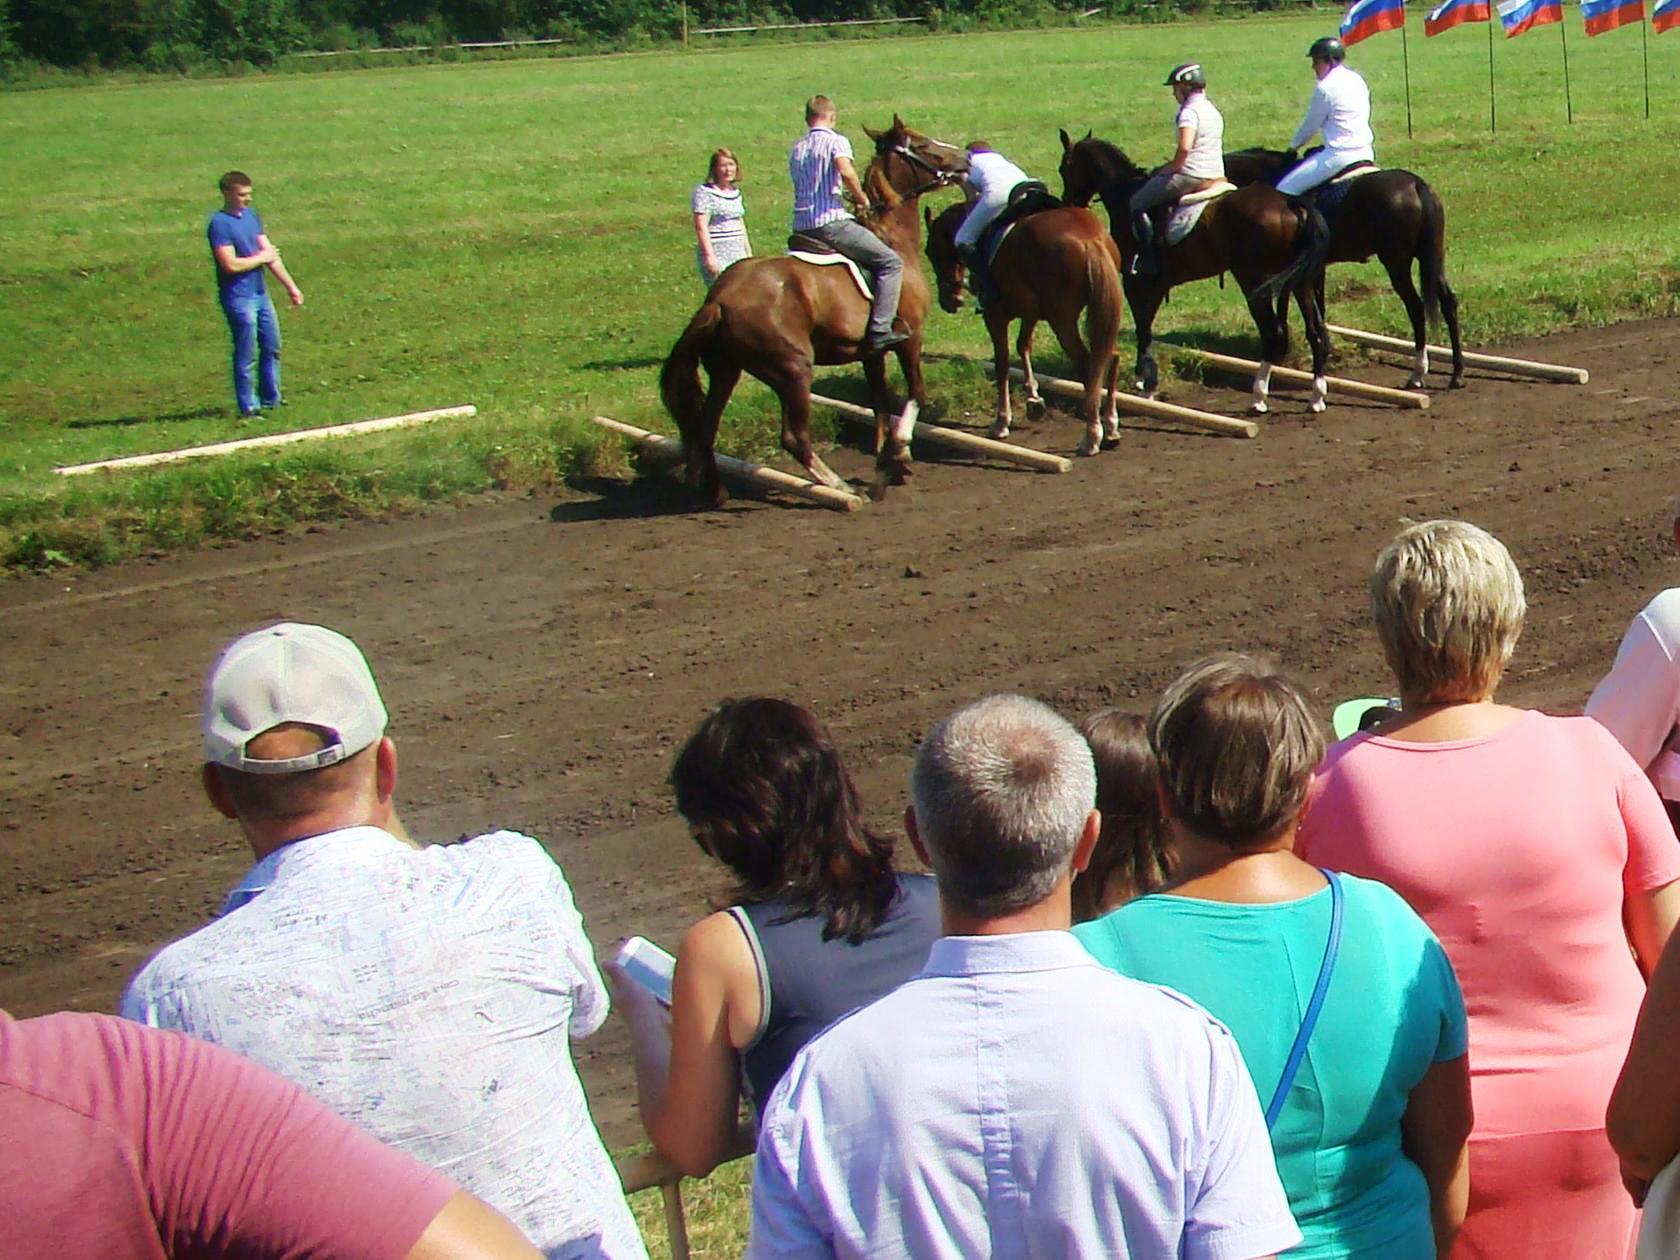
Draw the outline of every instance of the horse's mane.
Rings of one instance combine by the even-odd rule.
[[[1100,138],[1088,136],[1076,145],[1087,153],[1104,180],[1110,183],[1133,181],[1145,177],[1147,173],[1133,162],[1124,151],[1114,144]]]

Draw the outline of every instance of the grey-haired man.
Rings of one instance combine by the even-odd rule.
[[[589,1114],[567,1041],[593,1032],[607,1016],[607,995],[561,870],[534,839],[503,830],[454,845],[421,848],[408,839],[396,814],[397,756],[381,695],[362,653],[347,637],[319,626],[283,623],[241,637],[225,649],[210,675],[203,708],[204,788],[214,808],[239,824],[258,862],[225,900],[220,918],[159,952],[133,979],[122,1003],[124,1016],[223,1045],[289,1078],[374,1135],[447,1174],[506,1214],[550,1257],[645,1256],[645,1249]]]

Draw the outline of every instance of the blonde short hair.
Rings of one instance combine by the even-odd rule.
[[[1506,547],[1484,529],[1463,521],[1437,520],[1408,525],[1380,552],[1368,585],[1372,614],[1383,650],[1403,694],[1413,701],[1439,703],[1481,700],[1491,696],[1512,656],[1523,625],[1526,608],[1522,579]]]
[[[1295,822],[1304,809],[1312,777],[1326,749],[1323,734],[1300,690],[1277,669],[1238,653],[1224,653],[1200,659],[1166,689],[1149,719],[1148,732],[1172,815],[1195,835],[1243,849],[1273,837]]]

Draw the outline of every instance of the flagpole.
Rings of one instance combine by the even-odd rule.
[[[1572,125],[1573,118],[1567,50],[1567,20],[1559,20],[1563,67],[1563,72],[1566,94],[1566,111],[1568,123]]]
[[[1400,29],[1402,33],[1403,65],[1407,118],[1408,140],[1413,139],[1413,126],[1412,103],[1410,92],[1409,65],[1409,56],[1406,26],[1403,19]]]
[[[1642,12],[1640,24],[1642,35],[1642,58],[1644,70],[1644,85],[1645,119],[1649,122],[1650,116],[1648,45],[1647,23]]]
[[[1494,37],[1493,28],[1494,24],[1491,13],[1487,24],[1488,34],[1489,94],[1490,118],[1490,134],[1497,134],[1496,115],[1495,82],[1494,69]]]

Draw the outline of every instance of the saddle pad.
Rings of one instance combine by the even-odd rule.
[[[1016,221],[1010,221],[998,226],[988,228],[982,242],[982,250],[986,267],[990,268],[1001,245],[1016,226]]]
[[[1181,199],[1169,217],[1162,235],[1163,243],[1170,246],[1178,243],[1194,229],[1205,209],[1216,200],[1236,190],[1236,186],[1227,181],[1210,188],[1193,192]]]
[[[850,259],[837,253],[817,254],[802,251],[790,250],[788,256],[812,265],[823,266],[843,265],[847,267],[856,285],[866,300],[873,302],[873,291],[861,269]]]

